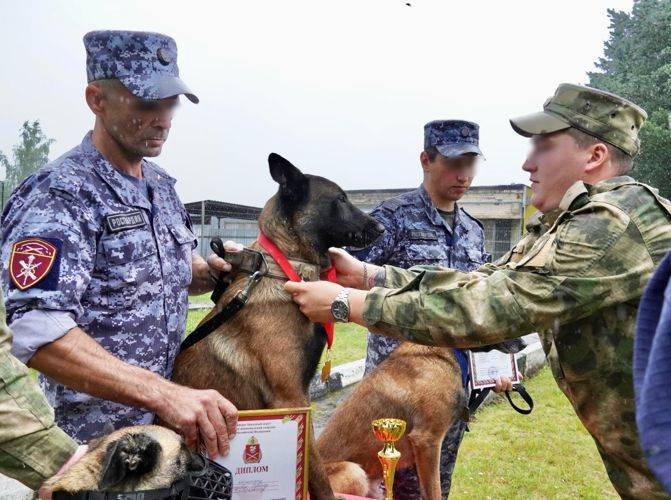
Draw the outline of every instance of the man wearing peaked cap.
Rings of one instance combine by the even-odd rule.
[[[176,41],[159,33],[123,31],[95,31],[85,35],[87,81],[86,102],[95,116],[94,130],[85,135],[83,142],[30,177],[11,195],[2,220],[2,284],[7,303],[8,320],[14,332],[13,355],[42,373],[39,382],[55,409],[55,422],[80,443],[100,434],[104,422],[119,427],[153,422],[154,414],[184,434],[190,443],[202,438],[210,454],[228,451],[228,435],[234,432],[238,411],[219,394],[182,387],[168,381],[185,331],[188,293],[203,293],[212,289],[211,271],[227,271],[231,266],[212,254],[207,262],[192,252],[196,244],[189,217],[174,188],[175,179],[146,157],[159,156],[171,127],[173,114],[182,94],[195,104],[199,100],[179,77]]]
[[[476,172],[476,166],[482,153],[479,147],[479,126],[473,122],[461,120],[435,120],[424,125],[424,145],[419,157],[423,172],[422,184],[418,188],[383,202],[372,211],[371,215],[384,225],[386,230],[380,238],[369,247],[352,253],[358,258],[374,265],[388,264],[404,268],[420,265],[439,265],[467,272],[477,268],[492,258],[485,249],[484,232],[481,222],[468,213],[459,203],[471,184]],[[452,473],[456,462],[458,451],[467,423],[458,418],[447,432],[441,448],[441,487],[443,496],[449,493]],[[400,345],[401,341],[370,333],[367,340],[366,373],[370,373]],[[414,467],[399,470],[394,481],[394,497],[410,500],[421,496],[417,473]],[[455,348],[454,353],[461,367],[464,390],[467,391],[468,363],[466,354]],[[499,389],[507,388],[510,380],[501,382]]]
[[[138,98],[144,100],[157,100],[184,94],[193,104],[200,101],[179,77],[177,62],[177,48],[174,39],[165,35],[155,33],[124,31],[94,31],[86,34],[84,39],[87,55],[87,82],[109,79],[117,79]]]
[[[651,274],[671,248],[671,202],[659,196],[657,190],[626,176],[640,147],[638,133],[647,116],[641,108],[617,95],[583,86],[562,83],[540,112],[510,120],[514,130],[532,139],[532,149],[522,168],[529,173],[533,192],[531,203],[542,212],[543,231],[531,232],[495,264],[487,264],[470,273],[432,267],[404,269],[387,265],[383,267],[368,265],[367,272],[374,275],[371,290],[353,290],[349,295],[350,319],[377,333],[422,344],[466,348],[499,342],[533,332],[539,332],[555,380],[594,440],[614,488],[623,498],[670,498],[648,468],[645,456],[652,450],[643,449],[637,435],[632,370],[633,343],[639,300]],[[328,283],[290,284],[285,286],[312,321],[320,321],[343,286],[357,287],[363,274],[363,264],[347,254],[333,254],[341,285]]]

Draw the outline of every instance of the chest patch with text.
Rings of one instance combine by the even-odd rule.
[[[435,231],[427,230],[409,230],[409,239],[414,240],[434,240],[434,241],[438,239],[437,235]]]
[[[108,228],[110,232],[115,233],[121,231],[145,226],[146,222],[142,213],[139,209],[134,211],[112,214],[105,217]]]

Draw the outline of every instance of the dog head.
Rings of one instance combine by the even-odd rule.
[[[268,158],[271,176],[279,185],[278,193],[269,202],[278,212],[290,233],[321,255],[325,254],[329,247],[356,246],[367,246],[377,239],[384,231],[384,227],[373,218],[354,206],[349,200],[345,192],[333,182],[322,177],[304,174],[287,160],[272,152]]]
[[[88,452],[76,463],[66,471],[51,478],[46,484],[54,491],[65,491],[71,493],[88,491],[130,492],[151,489],[167,488],[176,481],[184,478],[191,472],[202,469],[204,465],[203,458],[189,450],[180,436],[168,429],[159,426],[148,425],[121,429],[90,443]]]

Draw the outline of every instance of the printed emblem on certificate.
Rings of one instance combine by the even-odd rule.
[[[473,352],[469,351],[470,379],[471,389],[480,389],[495,386],[497,377],[507,376],[514,384],[520,382],[520,374],[517,367],[516,359],[514,354],[507,354],[494,349],[487,352]]]
[[[307,500],[308,443],[310,424],[310,408],[298,408],[294,409],[240,411],[236,436],[230,442],[230,451],[227,457],[218,456],[215,461],[228,469],[232,473],[233,487],[232,500]]]

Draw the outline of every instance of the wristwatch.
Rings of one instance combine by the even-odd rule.
[[[350,290],[349,288],[345,288],[336,296],[331,305],[331,311],[332,315],[336,321],[341,322],[349,322],[349,315],[350,311],[348,297]]]

